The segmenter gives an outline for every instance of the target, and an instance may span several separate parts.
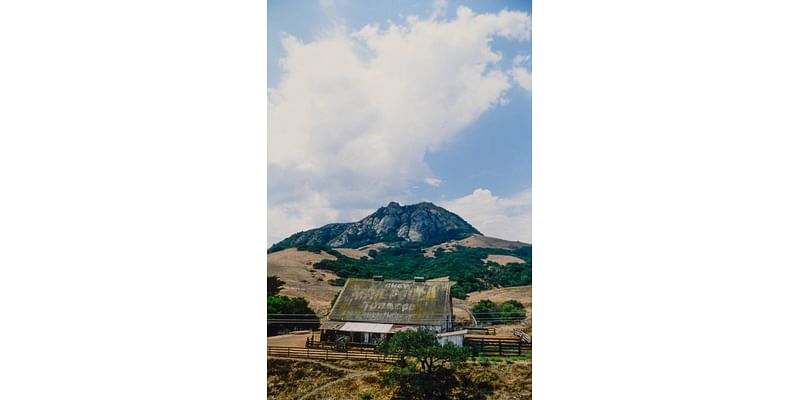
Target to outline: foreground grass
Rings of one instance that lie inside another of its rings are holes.
[[[269,359],[268,382],[268,396],[277,399],[298,399],[326,383],[340,380],[316,393],[308,399],[397,399],[396,388],[380,386],[379,374],[391,367],[386,364],[360,361],[356,362],[346,360],[325,362],[333,366],[347,369],[349,372],[326,367],[322,365],[300,360],[291,360]],[[531,395],[531,369],[530,358],[510,357],[493,357],[501,360],[495,362],[490,360],[485,366],[477,362],[467,362],[456,372],[460,385],[453,391],[452,398],[459,399],[484,399],[489,400],[512,399],[529,399]],[[341,378],[359,372],[374,372],[374,374],[346,379]]]

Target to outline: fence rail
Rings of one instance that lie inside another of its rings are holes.
[[[336,351],[332,349],[318,349],[302,347],[274,346],[268,346],[268,356],[295,358],[317,359],[330,360],[360,360],[384,362],[395,362],[399,357],[392,355],[386,356],[369,351],[361,350],[353,350],[349,349],[343,352]]]
[[[325,341],[313,340],[307,339],[306,343],[306,347],[320,349],[332,349],[332,350],[337,348],[337,342],[329,341]],[[368,344],[348,342],[344,345],[349,349],[352,349],[369,351],[373,351],[377,345],[375,344]]]
[[[513,356],[512,355],[522,356],[531,354],[532,347],[530,343],[526,343],[516,338],[465,338],[464,345],[471,350],[472,354],[475,355],[482,353],[486,355]]]
[[[275,346],[268,346],[268,356],[307,359],[334,360],[373,361],[379,362],[390,363],[397,361],[399,357],[392,355],[385,356],[371,351],[361,350],[349,350],[342,352],[336,351],[332,349],[320,349],[301,347]],[[515,343],[499,340],[486,340],[482,342],[479,340],[465,341],[465,347],[475,356],[482,354],[489,356],[531,356],[531,345],[523,343],[519,341]]]

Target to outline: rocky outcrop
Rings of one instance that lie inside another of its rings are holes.
[[[477,230],[459,216],[445,209],[428,202],[413,205],[403,206],[391,201],[387,206],[379,208],[376,212],[357,222],[329,224],[319,228],[297,233],[275,244],[272,249],[296,247],[301,245],[335,247],[358,247],[368,244],[383,242],[387,243],[404,241],[417,242],[429,245],[465,238],[473,234],[481,234]]]

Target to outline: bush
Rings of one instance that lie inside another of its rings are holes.
[[[316,245],[298,245],[296,250],[302,251],[306,251],[318,254],[320,254],[324,249],[323,247]]]
[[[479,356],[479,361],[480,365],[485,366],[489,364],[489,361],[487,357],[482,352]]]
[[[489,300],[482,300],[471,309],[471,311],[478,322],[486,322],[494,324],[514,322],[524,320],[526,313],[524,306],[519,302],[515,300],[509,300],[500,304],[497,304]]]
[[[344,286],[345,282],[346,284],[346,279],[342,278],[338,278],[334,279],[329,279],[328,282],[330,285],[335,286]]]
[[[281,280],[278,276],[273,275],[268,277],[267,286],[268,292],[268,296],[274,296],[278,294],[282,289],[285,284],[285,282]]]
[[[267,320],[268,324],[267,332],[268,336],[272,336],[289,332],[293,330],[312,329],[316,329],[320,326],[319,319],[314,312],[309,306],[307,300],[301,297],[273,296],[269,296],[267,304],[268,308]]]

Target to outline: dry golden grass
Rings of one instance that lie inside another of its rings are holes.
[[[494,262],[503,266],[504,266],[510,263],[524,263],[525,261],[517,257],[506,255],[496,255],[488,255],[487,258],[482,260],[485,263],[490,262],[488,261]]]
[[[309,334],[289,334],[285,335],[281,335],[273,336],[267,338],[267,346],[274,346],[301,347],[305,347],[307,338],[311,335]]]
[[[467,307],[471,308],[481,300],[489,300],[495,303],[501,303],[510,300],[515,300],[520,302],[525,307],[527,319],[530,319],[532,315],[532,286],[523,286],[519,287],[500,288],[469,293],[466,301]],[[518,323],[514,324],[504,324],[494,326],[497,336],[513,336],[513,330],[518,329],[530,333],[531,324],[525,323]],[[454,310],[455,308],[455,298],[454,300]]]
[[[337,259],[333,255],[323,252],[319,254],[306,251],[298,251],[295,247],[268,254],[267,271],[269,275],[276,275],[282,280],[286,282],[280,294],[291,297],[296,296],[303,297],[308,300],[311,308],[320,316],[326,315],[330,309],[330,303],[341,288],[329,284],[327,280],[339,278],[332,272],[312,269],[314,264],[324,259]]]
[[[532,294],[532,286],[522,286],[516,287],[500,288],[468,293],[467,302],[470,308],[482,300],[490,300],[496,303],[501,303],[510,300],[516,300],[523,304],[526,310],[527,315],[531,316]]]
[[[530,361],[518,361],[511,363],[491,363],[485,367],[475,363],[467,364],[460,372],[461,376],[465,378],[463,382],[472,382],[471,387],[463,387],[459,389],[466,393],[472,393],[481,392],[485,394],[485,399],[490,400],[530,399],[532,395],[532,367]]]
[[[315,363],[303,361],[268,358],[268,375],[267,386],[269,398],[278,400],[287,399],[296,399],[305,394],[310,392],[321,385],[335,380],[347,375],[347,371],[342,371],[331,368]]]
[[[452,298],[453,310],[453,317],[455,321],[472,321],[472,317],[469,311],[470,306],[468,305],[466,300],[456,299],[458,298]]]
[[[516,241],[509,241],[501,239],[478,235],[472,235],[467,238],[455,241],[450,241],[429,247],[424,250],[424,255],[427,257],[435,257],[435,251],[439,248],[445,251],[453,251],[458,246],[478,248],[492,248],[512,250],[529,245],[525,243]]]
[[[389,365],[380,363],[347,361],[325,362],[318,364],[300,360],[286,360],[270,359],[270,369],[268,373],[268,393],[270,398],[283,399],[295,399],[313,393],[308,399],[360,399],[363,394],[369,394],[372,399],[395,399],[397,388],[380,386],[379,374],[389,369]],[[486,366],[473,362],[466,363],[455,372],[460,385],[453,390],[452,395],[456,398],[483,398],[487,400],[529,399],[531,395],[531,360],[519,360],[512,362],[491,362]],[[320,364],[328,364],[335,367],[349,369],[347,371],[326,367]],[[332,383],[316,392],[312,392],[328,383]]]
[[[387,387],[381,387],[378,374],[375,374],[358,376],[348,379],[344,379],[328,387],[316,394],[308,397],[308,399],[321,400],[337,399],[348,400],[360,400],[363,394],[368,394],[372,400],[390,400],[395,389]]]
[[[362,257],[367,257],[367,259],[373,259],[369,255],[369,251],[374,249],[379,251],[384,248],[388,247],[388,245],[384,243],[376,243],[374,244],[370,244],[356,249],[352,248],[335,248],[333,249],[348,257],[356,259],[360,259]]]

